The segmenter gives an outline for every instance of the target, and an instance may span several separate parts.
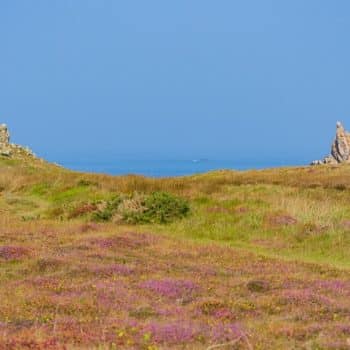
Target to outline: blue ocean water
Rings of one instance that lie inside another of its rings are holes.
[[[102,173],[114,175],[119,175],[134,174],[155,177],[166,177],[190,175],[216,170],[227,169],[240,170],[269,168],[273,167],[299,165],[304,165],[304,162],[294,163],[291,161],[248,161],[222,160],[199,159],[179,160],[130,160],[120,159],[122,160],[104,161],[93,161],[89,160],[79,161],[62,161],[58,163],[67,168],[78,171]]]

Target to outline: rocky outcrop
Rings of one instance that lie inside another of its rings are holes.
[[[10,142],[10,134],[8,130],[8,128],[6,124],[0,124],[0,156],[4,156],[9,157],[16,154],[25,155],[35,157],[34,153],[27,147],[25,147],[11,143]]]
[[[10,143],[10,135],[7,127],[6,124],[0,124],[0,154],[3,155],[9,156],[11,154]]]
[[[350,151],[350,133],[346,132],[344,128],[340,122],[337,123],[336,137],[332,145],[331,154],[332,156],[338,163],[347,162],[349,161]]]
[[[0,146],[7,145],[9,144],[10,140],[10,136],[6,124],[0,124]]]
[[[329,164],[350,163],[350,133],[346,131],[341,123],[337,121],[336,128],[336,135],[335,139],[332,144],[331,149],[331,154],[327,156],[322,160],[317,160],[312,162],[311,165]]]

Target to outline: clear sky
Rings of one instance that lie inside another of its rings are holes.
[[[301,160],[319,158],[328,153],[335,130],[335,122],[341,119],[350,130],[350,0],[210,0],[49,0],[0,0],[0,121],[9,124],[15,142],[28,145],[40,155],[55,159],[91,156],[107,159],[111,156],[166,158],[206,157],[221,159],[290,159],[291,163]]]

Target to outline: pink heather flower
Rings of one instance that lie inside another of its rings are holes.
[[[189,296],[198,288],[192,281],[186,280],[181,280],[165,279],[163,280],[149,280],[140,284],[141,288],[144,288],[152,291],[156,294],[166,297],[173,298],[178,298],[182,297]]]
[[[101,248],[111,248],[116,244],[115,239],[111,238],[99,238],[91,241],[92,244],[95,245],[96,245]]]
[[[320,281],[316,281],[315,286],[316,288],[338,293],[350,293],[350,284],[348,281],[336,280],[322,280]]]
[[[131,274],[135,271],[132,267],[122,264],[114,264],[110,265],[105,265],[94,267],[92,270],[92,272],[100,276],[124,275],[129,275]]]
[[[332,305],[332,300],[327,297],[314,292],[310,289],[293,289],[291,290],[286,290],[283,294],[283,298],[287,300],[289,303],[300,304],[302,305],[308,303],[313,303],[322,304],[328,306]]]
[[[232,312],[228,309],[222,308],[223,309],[216,310],[214,313],[214,317],[218,319],[231,319],[233,316]]]
[[[151,334],[152,341],[156,343],[177,344],[188,342],[194,339],[199,333],[199,329],[193,325],[182,321],[171,322],[173,323],[163,324],[155,322],[151,323],[146,326],[145,330]]]
[[[0,246],[0,259],[11,260],[15,260],[19,259],[28,254],[28,250],[25,248],[17,246]]]
[[[337,328],[340,332],[346,335],[350,335],[350,324],[340,324],[342,325],[338,325]]]
[[[211,332],[211,337],[215,342],[232,341],[240,338],[246,335],[242,328],[238,323],[232,323],[230,324],[220,324],[214,327]]]

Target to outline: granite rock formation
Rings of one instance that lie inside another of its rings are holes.
[[[350,133],[346,131],[341,123],[337,121],[336,128],[336,136],[332,144],[331,149],[331,154],[327,156],[322,160],[317,160],[312,162],[311,165],[329,164],[350,163]]]
[[[0,154],[3,155],[9,156],[11,154],[10,139],[10,135],[7,126],[4,124],[0,124]]]
[[[0,127],[0,144],[1,146],[6,145],[8,145],[10,141],[10,136],[6,125],[5,124],[1,124]]]
[[[10,157],[13,155],[18,154],[30,156],[35,156],[34,154],[29,148],[18,145],[11,143],[10,142],[10,134],[8,130],[8,128],[6,124],[0,124],[0,156],[5,156]]]

